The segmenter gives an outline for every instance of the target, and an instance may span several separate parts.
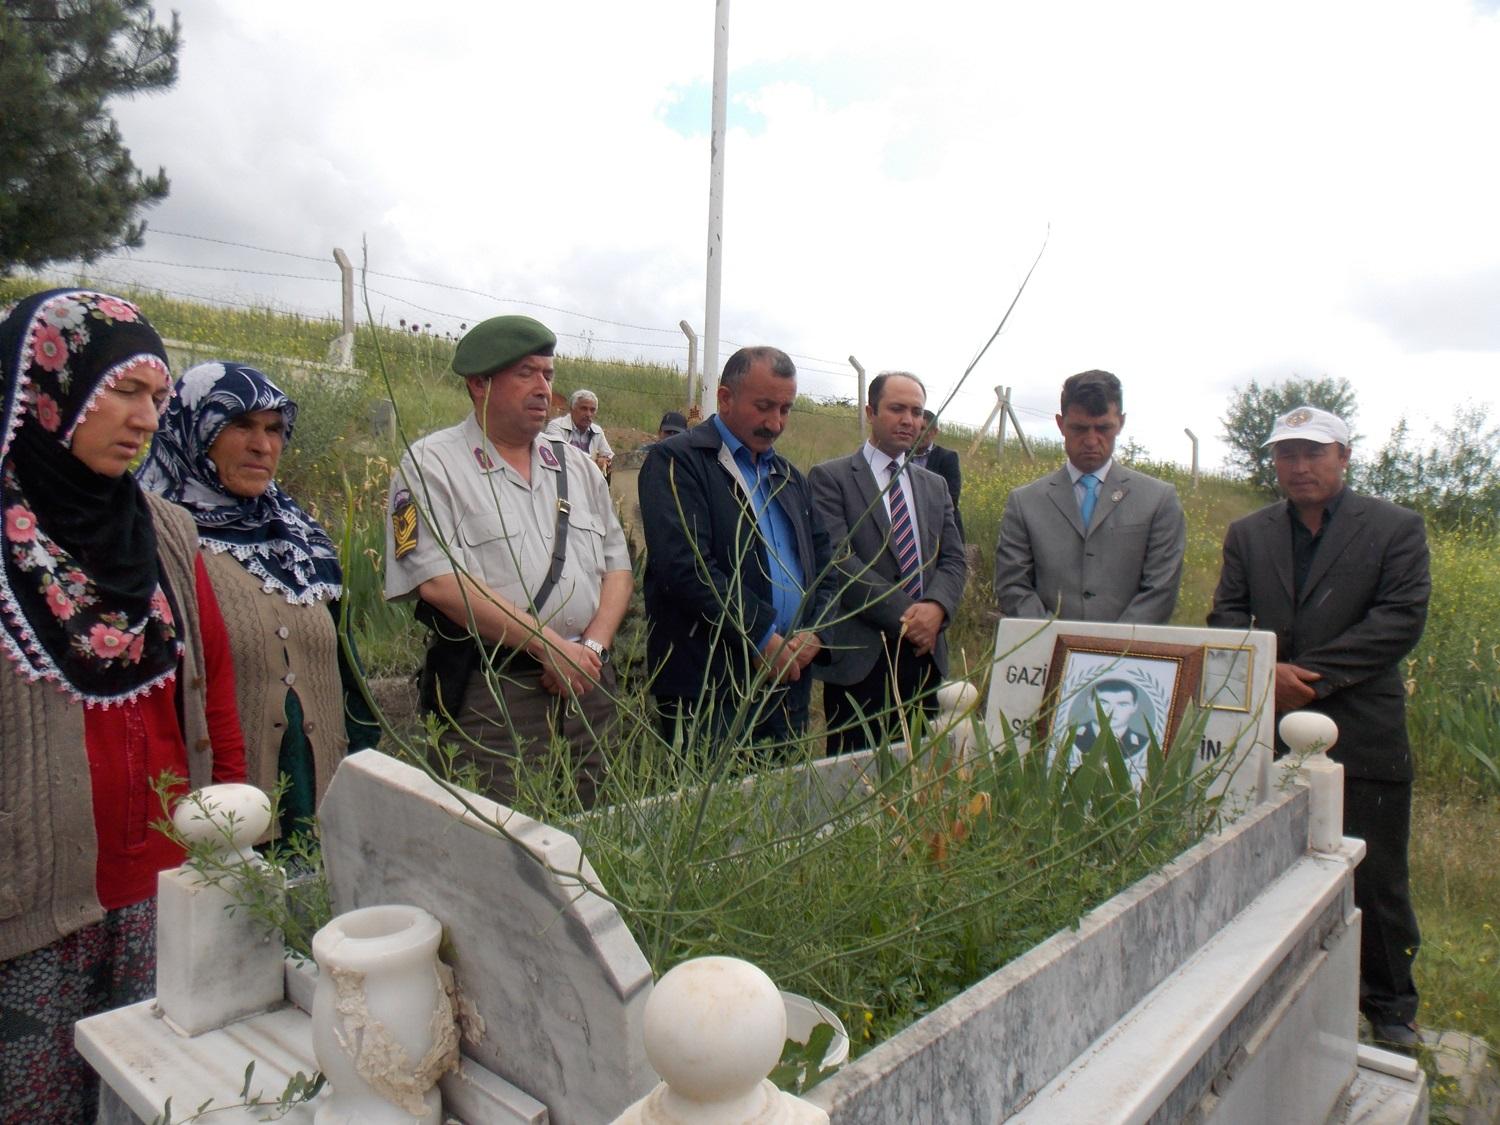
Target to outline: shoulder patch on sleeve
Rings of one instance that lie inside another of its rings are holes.
[[[417,548],[419,537],[419,526],[418,515],[414,500],[410,492],[406,490],[400,490],[393,499],[391,518],[394,539],[395,557],[399,560]]]

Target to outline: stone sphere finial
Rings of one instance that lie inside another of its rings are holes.
[[[1298,710],[1287,714],[1280,720],[1278,729],[1282,739],[1293,753],[1301,754],[1325,752],[1336,744],[1339,734],[1337,724],[1328,716],[1315,712]]]
[[[249,862],[257,860],[252,846],[265,835],[271,820],[270,800],[263,791],[249,784],[221,784],[206,786],[178,800],[172,815],[172,822],[189,846],[205,844],[230,859],[236,856]]]
[[[948,737],[955,759],[962,762],[973,757],[977,749],[977,740],[973,725],[973,714],[979,702],[978,689],[964,680],[944,682],[936,692],[938,710],[935,729]]]
[[[786,1009],[776,985],[761,969],[748,962],[731,957],[708,956],[678,964],[660,979],[645,1006],[643,1026],[645,1049],[650,1062],[674,1095],[699,1104],[735,1103],[754,1093],[780,1058],[786,1035]]]

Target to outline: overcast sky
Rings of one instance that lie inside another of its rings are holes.
[[[853,396],[851,352],[870,370],[910,368],[944,398],[997,322],[1051,226],[1047,251],[1010,323],[947,412],[973,425],[989,413],[996,383],[1011,384],[1028,432],[1052,432],[1058,385],[1070,372],[1103,366],[1125,381],[1127,432],[1158,457],[1187,460],[1186,425],[1203,438],[1205,465],[1220,461],[1219,420],[1232,386],[1296,374],[1348,376],[1360,397],[1358,428],[1373,451],[1404,411],[1421,432],[1462,403],[1500,399],[1500,12],[1496,0],[1185,3],[742,0],[732,9],[722,332],[727,341],[776,343],[798,357],[804,391]],[[333,313],[339,297],[330,247],[369,245],[371,269],[459,288],[372,278],[376,313],[430,322],[439,333],[502,311],[532,312],[564,335],[565,351],[686,362],[681,318],[703,330],[712,2],[426,3],[182,0],[181,80],[169,94],[113,105],[138,164],[167,167],[173,186],[142,249],[96,269],[186,293]],[[154,261],[312,276],[316,281],[156,265]],[[314,262],[205,241],[205,237],[313,256]]]

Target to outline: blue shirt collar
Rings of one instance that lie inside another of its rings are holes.
[[[732,455],[737,455],[741,448],[743,448],[743,443],[736,437],[732,433],[716,413],[710,417],[724,444],[729,448]]]
[[[724,444],[736,460],[746,465],[753,466],[758,476],[768,472],[775,464],[775,453],[772,449],[758,459],[749,447],[732,433],[716,413],[710,417]]]
[[[1099,481],[1101,485],[1112,470],[1113,464],[1112,457],[1091,473]],[[1078,469],[1071,461],[1065,461],[1066,468],[1073,484],[1076,486],[1085,474],[1082,470]]]

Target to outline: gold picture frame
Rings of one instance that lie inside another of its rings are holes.
[[[1204,644],[1203,649],[1202,674],[1199,681],[1198,701],[1200,706],[1216,710],[1240,713],[1250,713],[1255,651],[1252,646],[1216,645]]]

